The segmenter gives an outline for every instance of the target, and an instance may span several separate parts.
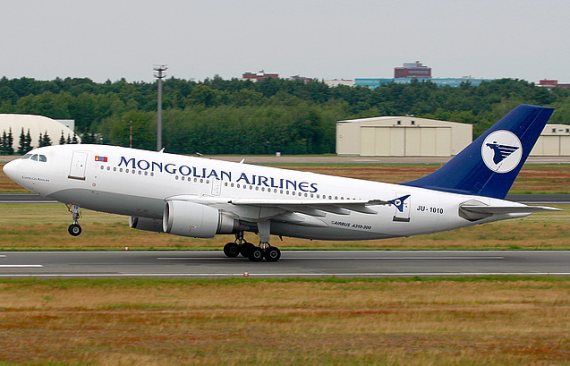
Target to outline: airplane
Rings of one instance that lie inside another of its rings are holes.
[[[224,255],[231,257],[244,256],[255,262],[262,261],[277,262],[281,256],[279,248],[270,244],[270,235],[326,240],[371,240],[438,232],[501,220],[524,217],[538,211],[557,210],[549,207],[528,206],[504,199],[554,109],[520,104],[439,169],[424,177],[400,184],[391,184],[267,167],[204,158],[104,145],[72,144],[37,148],[4,166],[4,173],[15,182],[31,191],[66,204],[72,215],[72,222],[67,231],[75,237],[82,231],[78,222],[81,208],[129,216],[129,226],[134,229],[200,238],[210,238],[218,234],[235,234],[235,240],[224,245]],[[258,233],[259,245],[245,241],[245,232]]]

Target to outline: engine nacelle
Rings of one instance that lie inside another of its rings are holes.
[[[227,234],[235,232],[239,224],[238,220],[231,217],[217,209],[208,206],[187,201],[176,200],[166,201],[163,217],[163,228],[164,232],[177,235],[201,238],[209,238],[213,237],[217,234]]]
[[[163,219],[157,219],[141,217],[129,216],[129,227],[134,229],[146,231],[157,232],[163,233]]]

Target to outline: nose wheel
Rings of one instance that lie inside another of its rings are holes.
[[[78,224],[71,224],[68,228],[68,233],[73,236],[77,236],[81,234],[82,230],[80,225]]]
[[[72,215],[73,222],[68,228],[68,233],[73,236],[78,236],[80,235],[82,231],[81,227],[78,222],[78,220],[80,216],[80,207],[77,205],[67,205],[68,210]]]

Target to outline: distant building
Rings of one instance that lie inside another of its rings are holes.
[[[330,80],[325,80],[324,83],[330,87],[336,87],[340,85],[348,86],[351,87],[355,85],[355,84],[354,80],[350,79],[334,79]]]
[[[458,87],[465,83],[475,86],[479,86],[483,81],[492,81],[488,79],[477,79],[469,77],[463,77],[461,78],[355,78],[355,86],[366,87],[372,89],[391,84],[409,84],[413,81],[426,82],[430,82],[436,85],[441,86]]]
[[[74,120],[65,120],[59,121],[47,117],[35,115],[0,114],[0,135],[5,131],[7,133],[11,128],[13,139],[13,149],[17,150],[19,143],[19,137],[23,129],[25,135],[29,130],[31,139],[31,144],[34,148],[39,146],[39,135],[47,133],[53,146],[59,144],[62,133],[65,139],[74,137],[74,131],[67,125],[74,125]],[[77,136],[77,140],[81,143],[81,139]]]
[[[460,123],[435,120],[407,116],[395,117],[390,116],[338,121],[336,125],[336,151],[338,155],[373,156],[440,156],[449,157],[457,154],[472,141],[472,125]]]
[[[546,79],[542,79],[544,80],[540,80],[538,86],[541,87],[552,89],[553,88],[570,88],[570,83],[559,83],[558,80]]]
[[[242,79],[256,82],[261,80],[272,79],[278,79],[279,75],[275,73],[266,73],[262,70],[256,73],[248,72],[247,72],[242,75]]]
[[[570,125],[556,124],[547,124],[543,130],[530,154],[536,156],[570,156]]]
[[[314,81],[314,79],[306,77],[300,76],[301,75],[290,76],[289,80],[301,82],[305,84],[305,85],[310,83]]]
[[[432,78],[431,72],[431,68],[422,64],[421,62],[417,61],[414,63],[404,63],[402,67],[396,67],[394,70],[394,78]]]
[[[57,122],[61,123],[70,129],[71,131],[75,131],[75,120],[61,120],[59,119],[55,121],[59,121]]]

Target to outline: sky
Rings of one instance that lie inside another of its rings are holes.
[[[87,77],[100,82],[107,80],[153,81],[153,65],[168,64],[167,77],[201,80],[218,75],[224,78],[240,77],[243,72],[263,70],[278,73],[283,77],[298,75],[321,79],[352,79],[358,77],[393,77],[393,68],[405,62],[420,61],[432,68],[433,77],[517,78],[535,82],[544,78],[570,81],[570,1],[566,0],[334,0],[162,0],[158,1],[138,0],[20,0],[3,2],[0,14],[0,75],[10,78],[29,77],[42,80],[71,77]]]

